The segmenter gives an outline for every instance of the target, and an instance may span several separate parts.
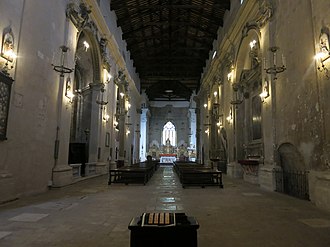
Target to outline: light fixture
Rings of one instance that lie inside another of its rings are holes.
[[[97,96],[96,103],[101,106],[101,108],[105,105],[109,104],[108,103],[108,101],[104,100],[104,94],[106,90],[103,88],[101,88],[100,92],[100,96],[101,97]]]
[[[231,106],[228,117],[225,119],[229,122],[231,122],[233,119],[232,107]]]
[[[70,103],[74,102],[73,101],[74,96],[75,96],[72,91],[72,86],[71,79],[69,76],[66,81],[65,88],[65,95],[69,100]]]
[[[208,127],[205,131],[206,134],[209,134],[209,129]]]
[[[249,44],[249,45],[251,49],[252,50],[256,45],[257,41],[256,40],[252,40]]]
[[[106,122],[108,122],[110,118],[110,116],[106,113],[105,109],[104,111],[103,120]]]
[[[216,56],[217,54],[217,51],[214,51],[212,57],[213,60]]]
[[[231,82],[233,77],[233,70],[232,70],[227,74],[227,78],[229,82]]]
[[[206,109],[208,105],[207,104],[206,102],[204,105],[205,110]]]
[[[271,66],[267,68],[267,62],[265,58],[264,61],[264,69],[268,75],[269,74],[274,75],[274,80],[278,79],[277,78],[277,74],[280,73],[284,72],[286,69],[286,63],[285,58],[282,53],[281,60],[281,65],[278,65],[277,60],[277,52],[279,49],[279,47],[273,46],[275,47],[270,47],[269,50],[271,52],[273,57],[272,61],[272,65],[269,65]]]
[[[111,79],[112,79],[112,75],[109,73],[107,69],[102,70],[105,72],[103,72],[104,80],[105,85],[106,84],[110,83]]]
[[[327,67],[325,66],[325,62],[330,58],[329,39],[329,35],[327,30],[323,29],[321,31],[319,48],[319,52],[315,55],[315,59],[319,62],[318,69],[321,72],[325,72],[326,78],[329,79],[330,77],[328,73],[329,71]]]
[[[67,53],[69,50],[69,48],[67,46],[63,45],[61,47],[60,45],[60,50],[59,65],[55,65],[54,63],[51,64],[56,72],[59,72],[61,77],[64,77],[64,74],[73,72],[74,69],[73,68],[69,68],[67,64]]]
[[[268,80],[265,80],[264,82],[264,86],[262,91],[259,95],[261,99],[262,102],[264,102],[264,100],[270,96],[269,91],[269,84]]]
[[[223,126],[223,113],[219,118],[217,123],[215,124],[220,128],[224,127]]]
[[[88,50],[90,46],[88,42],[86,41],[83,42],[83,43],[86,53],[87,51]]]
[[[124,93],[120,92],[121,99],[122,98],[126,95]]]
[[[3,34],[2,41],[1,53],[1,57],[5,59],[6,61],[5,65],[3,66],[2,71],[4,74],[9,75],[8,71],[14,68],[14,64],[16,60],[17,56],[14,51],[14,36],[10,27],[9,29],[5,30]],[[11,63],[10,67],[9,64],[9,63]]]

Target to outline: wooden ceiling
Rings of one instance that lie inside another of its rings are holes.
[[[163,99],[176,100],[188,100],[193,90],[197,91],[199,87],[201,74],[206,61],[209,57],[209,52],[213,49],[212,45],[217,36],[218,27],[223,25],[223,18],[226,10],[230,9],[230,0],[110,0],[110,10],[114,10],[117,16],[117,25],[122,28],[123,38],[126,42],[136,69],[141,81],[141,90],[145,89],[150,100],[159,100]]]

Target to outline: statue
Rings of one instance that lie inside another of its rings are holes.
[[[170,142],[169,137],[166,141],[166,145],[164,147],[164,153],[167,154],[172,154],[173,152],[173,147]]]

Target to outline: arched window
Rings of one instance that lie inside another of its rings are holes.
[[[175,127],[172,122],[169,121],[164,125],[163,130],[162,141],[163,145],[166,145],[166,142],[169,138],[171,146],[176,146],[176,132]]]

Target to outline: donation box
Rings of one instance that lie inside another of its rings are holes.
[[[197,247],[197,230],[199,225],[195,218],[186,216],[185,213],[143,213],[142,216],[133,218],[129,224],[128,228],[131,230],[130,239],[130,247]]]

